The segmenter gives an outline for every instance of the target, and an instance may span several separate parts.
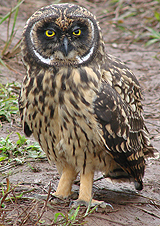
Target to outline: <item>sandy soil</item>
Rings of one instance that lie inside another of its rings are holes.
[[[148,25],[158,29],[160,25],[154,19],[154,12],[160,8],[160,3],[153,1],[134,0],[134,1],[126,0],[122,5],[118,4],[111,4],[111,1],[97,1],[99,0],[85,1],[79,0],[75,2],[92,11],[97,17],[100,22],[106,45],[107,52],[118,57],[126,63],[133,71],[136,75],[142,87],[144,98],[143,102],[145,122],[150,132],[152,143],[159,151],[160,135],[160,81],[159,77],[160,71],[160,45],[157,43],[148,47],[144,46],[148,39],[142,35]],[[95,175],[95,181],[93,187],[94,198],[108,202],[114,207],[113,211],[108,205],[105,210],[100,208],[86,219],[86,225],[98,226],[111,225],[109,226],[125,225],[138,226],[145,225],[160,226],[160,159],[155,160],[148,160],[144,180],[144,189],[140,192],[135,192],[133,184],[123,183],[119,183],[113,184],[101,178],[101,173]],[[32,189],[34,190],[27,195],[28,199],[24,200],[17,200],[13,203],[9,203],[0,218],[0,225],[35,225],[38,214],[42,211],[43,203],[35,199],[42,200],[47,197],[50,181],[51,183],[51,192],[55,192],[59,178],[55,167],[50,166],[46,160],[40,161],[36,161],[30,160],[30,166],[27,162],[22,165],[16,165],[11,168],[6,168],[3,172],[0,167],[0,179],[5,185],[8,174],[10,182],[15,185],[21,182],[16,191],[22,191]],[[33,12],[43,6],[54,3],[54,1],[47,0],[39,1],[35,1],[34,6],[31,0],[27,0],[21,5],[16,26],[17,30],[16,36],[13,41],[13,45],[20,39],[22,30],[26,20],[30,17]],[[21,54],[11,59],[7,59],[7,62],[15,71],[8,70],[0,65],[0,83],[5,83],[9,81],[17,81],[21,82],[25,73],[21,60]],[[64,213],[68,211],[70,202],[66,202],[58,204],[49,203],[53,208],[45,208],[45,212],[41,220],[37,225],[52,225],[51,223],[55,213],[60,211]],[[18,122],[11,124],[3,121],[0,131],[0,136],[5,138],[12,131],[11,139],[16,141],[17,137],[16,132],[18,131],[22,134],[24,134]],[[5,15],[11,7],[15,6],[15,1],[6,1],[1,1],[0,15]],[[0,30],[5,31],[1,34],[0,41],[0,46],[3,46],[6,36],[6,24],[2,24]],[[78,177],[77,181],[73,187],[74,192],[78,192]],[[128,18],[129,13],[134,13],[134,16]],[[28,216],[26,223],[24,219]],[[80,211],[83,212],[84,208]]]

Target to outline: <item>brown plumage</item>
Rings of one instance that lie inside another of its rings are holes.
[[[127,180],[134,181],[136,189],[141,190],[143,186],[142,180],[145,168],[145,158],[149,156],[154,156],[154,149],[150,143],[148,132],[144,124],[141,100],[142,98],[140,85],[131,71],[119,60],[110,55],[105,54],[104,45],[99,25],[95,17],[86,9],[76,5],[70,4],[61,4],[45,7],[34,13],[27,22],[23,32],[22,47],[23,60],[27,73],[22,85],[19,101],[20,112],[24,131],[27,136],[33,135],[47,155],[48,159],[51,164],[55,163],[61,178],[55,196],[68,197],[71,193],[72,183],[80,172],[80,189],[78,202],[82,200],[88,203],[92,195],[92,187],[94,172],[99,171],[103,172],[105,176],[115,180]]]

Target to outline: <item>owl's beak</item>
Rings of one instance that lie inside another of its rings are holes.
[[[69,47],[68,49],[69,43],[67,37],[64,37],[62,47],[62,51],[65,57],[66,56],[67,56],[69,52]]]
[[[72,59],[70,58],[74,57],[70,55],[70,53],[73,49],[73,47],[71,43],[66,36],[65,36],[62,42],[62,46],[61,44],[59,51],[60,50],[63,55],[64,58]]]

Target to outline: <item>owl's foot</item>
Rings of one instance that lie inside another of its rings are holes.
[[[74,200],[78,198],[78,193],[76,192],[72,192],[71,190],[71,194],[65,197],[60,196],[62,195],[57,195],[57,193],[55,192],[51,194],[52,198],[56,198],[61,200],[65,200],[69,199],[69,200],[73,199]]]
[[[83,172],[80,176],[80,185],[79,196],[77,200],[73,201],[73,206],[84,205],[88,207],[89,206],[94,207],[92,206],[97,206],[97,205],[103,208],[105,208],[107,205],[113,208],[111,204],[105,203],[105,202],[92,199],[92,188],[93,182],[94,172],[90,171],[90,172],[83,174]]]
[[[98,206],[96,207],[106,208],[106,206],[109,206],[113,209],[112,205],[103,201],[94,200],[93,198],[90,202],[89,202],[82,200],[78,199],[76,200],[71,202],[70,205],[74,208],[78,207],[80,204],[80,206],[84,206],[89,207],[87,206],[93,207]]]
[[[70,194],[69,196],[64,198],[64,197],[61,196],[56,194],[56,192],[51,194],[52,198],[51,196],[51,202],[55,204],[58,204],[69,203],[67,204],[71,203],[71,200],[79,198],[78,197],[78,193],[76,192],[71,192],[71,196]]]

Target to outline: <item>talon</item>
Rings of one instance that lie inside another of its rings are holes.
[[[66,200],[63,198],[59,196],[55,195],[55,193],[51,193],[51,197],[50,200],[52,203],[53,204],[61,204],[65,202]]]
[[[87,208],[88,204],[86,201],[82,200],[73,200],[75,201],[71,201],[69,206],[73,207],[71,208],[76,208],[80,205],[81,206],[86,206]]]
[[[112,208],[113,209],[114,209],[112,205],[109,203],[103,202],[98,205],[102,208],[106,208],[106,206],[108,206]]]
[[[75,206],[75,208],[79,206],[80,204],[80,206],[84,206],[88,207],[90,204],[90,207],[94,207],[97,206],[98,208],[98,206],[102,208],[106,208],[106,206],[108,206],[112,208],[113,209],[114,209],[112,205],[103,201],[100,201],[92,199],[91,203],[84,200],[80,200],[78,199],[74,201],[71,201],[69,206],[71,207],[72,205],[73,209]]]
[[[92,199],[91,206],[92,207],[96,206],[96,204],[98,208],[98,206],[102,208],[106,208],[106,206],[110,206],[113,210],[114,209],[112,205],[109,203],[103,202],[105,201],[100,201]]]

